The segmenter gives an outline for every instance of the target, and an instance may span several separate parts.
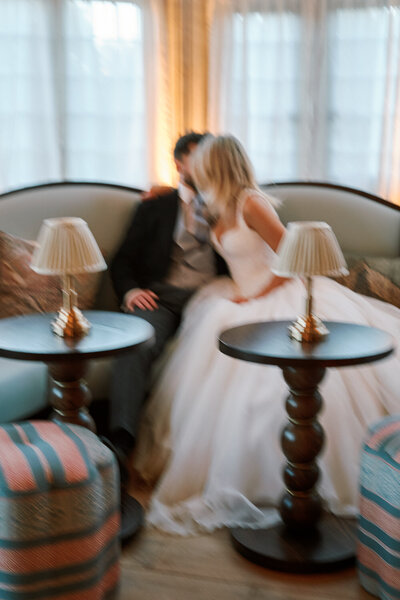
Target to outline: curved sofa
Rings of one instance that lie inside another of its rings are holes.
[[[61,216],[78,216],[86,220],[107,260],[111,259],[124,235],[140,197],[140,190],[122,186],[92,182],[60,182],[16,190],[0,195],[0,231],[29,240],[35,240],[43,219]],[[400,208],[372,195],[354,189],[315,182],[291,182],[263,185],[263,190],[283,200],[278,212],[284,222],[296,220],[323,220],[331,225],[344,251],[363,256],[375,256],[395,258],[400,256]],[[0,422],[8,422],[22,419],[30,416],[47,406],[47,372],[44,364],[0,358]],[[110,362],[104,360],[91,362],[88,380],[94,400],[104,398],[108,386]],[[105,310],[118,310],[107,270],[103,276],[94,308]]]

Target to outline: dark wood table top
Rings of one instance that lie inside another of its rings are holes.
[[[330,332],[328,336],[318,343],[302,343],[290,338],[287,331],[291,321],[272,321],[246,324],[222,331],[219,338],[219,348],[223,353],[232,357],[251,362],[281,366],[303,367],[312,366],[333,367],[356,365],[367,363],[382,359],[394,352],[395,342],[391,335],[381,330],[372,327],[350,323],[332,322],[324,322]]]
[[[83,311],[91,324],[91,328],[87,336],[75,341],[68,341],[52,332],[50,325],[56,314],[36,314],[0,319],[0,356],[10,358],[28,360],[35,360],[47,362],[106,357],[119,353],[126,352],[144,345],[151,345],[154,340],[154,328],[144,320],[132,315],[108,311]]]

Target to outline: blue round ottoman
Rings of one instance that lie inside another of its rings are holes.
[[[389,600],[400,599],[400,415],[385,418],[370,429],[362,450],[360,477],[360,510],[358,534],[358,571],[361,584],[370,593],[382,599]]]
[[[33,421],[17,424],[0,425],[0,598],[16,600],[39,600],[52,599],[75,600],[99,600],[116,598],[119,578],[119,478],[116,462],[111,451],[99,441],[96,435],[83,427],[44,421]]]

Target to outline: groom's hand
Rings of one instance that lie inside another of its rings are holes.
[[[142,200],[154,199],[154,198],[170,194],[174,189],[173,187],[162,185],[153,185],[150,190],[146,192],[143,192],[141,195]]]
[[[126,312],[133,312],[136,307],[144,310],[148,310],[152,311],[158,308],[158,305],[156,301],[158,297],[156,293],[149,289],[135,288],[126,292],[124,297],[122,306],[122,310]]]

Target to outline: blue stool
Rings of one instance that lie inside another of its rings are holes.
[[[116,598],[119,578],[119,481],[117,465],[112,452],[100,442],[96,435],[83,427],[44,421],[34,421],[18,424],[0,425],[0,598],[16,600],[53,600],[102,600]]]
[[[381,421],[371,428],[362,449],[360,479],[360,512],[358,534],[358,571],[361,584],[368,592],[384,600],[399,600],[400,596],[400,416],[391,416]]]

